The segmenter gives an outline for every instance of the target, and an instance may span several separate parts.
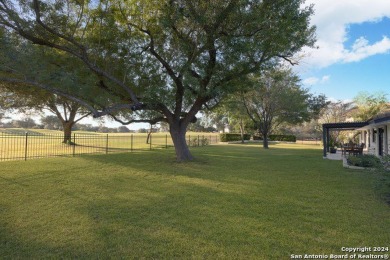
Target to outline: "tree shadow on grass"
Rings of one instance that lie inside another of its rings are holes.
[[[307,175],[301,169],[297,176],[289,176],[285,169],[292,166],[281,166],[280,160],[289,161],[297,158],[294,152],[281,149],[276,152],[277,160],[269,161],[272,155],[258,154],[257,150],[237,148],[229,150],[208,147],[193,150],[198,159],[193,162],[175,163],[173,151],[156,151],[128,154],[90,155],[82,156],[75,166],[70,165],[69,176],[52,174],[54,179],[49,181],[50,185],[40,192],[47,194],[25,214],[25,219],[32,218],[31,223],[14,224],[10,219],[0,218],[0,250],[8,258],[124,258],[242,258],[283,258],[293,252],[302,252],[309,247],[317,249],[312,252],[330,252],[337,247],[336,236],[339,241],[356,237],[350,244],[361,242],[359,230],[349,231],[350,223],[353,213],[349,207],[343,207],[344,200],[334,201],[326,192],[326,182],[318,180],[319,187],[308,187]],[[375,238],[378,228],[371,225],[369,233]],[[49,215],[44,212],[57,203],[62,207],[53,208]],[[1,207],[3,217],[12,209]],[[72,167],[83,169],[72,174]],[[260,169],[273,169],[268,172],[257,171]],[[55,219],[59,222],[58,226],[51,224]],[[330,223],[324,216],[334,219]],[[341,187],[331,187],[342,192]],[[38,200],[31,197],[31,204]],[[247,172],[238,170],[243,167]],[[328,208],[331,204],[336,206]]]

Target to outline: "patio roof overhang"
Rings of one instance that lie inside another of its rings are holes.
[[[386,112],[388,113],[381,114],[369,120],[367,125],[364,126],[356,130],[366,130],[366,129],[379,127],[390,123],[390,112]]]
[[[330,130],[337,131],[345,131],[349,130],[350,131],[358,129],[366,126],[370,124],[367,120],[366,122],[349,122],[331,123],[327,123],[322,125],[323,127],[323,144],[324,148],[323,149],[323,153],[324,157],[326,157],[329,150],[329,143],[330,139],[329,132]]]
[[[336,130],[355,130],[355,129],[363,127],[369,124],[368,122],[341,122],[339,123],[329,123],[323,124],[323,128],[331,129]]]

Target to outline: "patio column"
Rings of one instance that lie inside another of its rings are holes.
[[[385,151],[386,155],[389,155],[390,145],[389,146],[390,129],[387,124],[385,127]]]
[[[379,128],[376,128],[376,131],[374,131],[375,135],[375,155],[378,156],[379,156]]]
[[[324,127],[323,128],[323,157],[327,157],[328,143],[328,141],[327,136],[329,139],[329,129]]]
[[[371,145],[371,130],[369,130],[371,129],[367,130],[367,142],[366,145],[368,151]]]

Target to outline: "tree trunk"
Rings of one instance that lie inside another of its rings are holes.
[[[187,144],[185,134],[186,136],[186,128],[182,126],[170,124],[170,130],[171,138],[172,138],[175,149],[177,161],[181,162],[182,161],[188,161],[193,160],[193,156],[191,154]]]
[[[72,132],[73,122],[65,121],[67,122],[63,122],[63,130],[64,132],[63,143],[67,144],[71,144],[72,138]]]
[[[152,126],[151,124],[149,131],[147,135],[146,144],[149,144],[150,138],[152,131]]]
[[[269,149],[268,142],[268,133],[263,133],[263,148],[265,149]]]
[[[239,123],[241,138],[241,143],[244,143],[244,128],[243,123],[241,118],[240,121],[240,125]]]

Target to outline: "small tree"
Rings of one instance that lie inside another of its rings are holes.
[[[244,140],[244,135],[249,129],[253,129],[253,124],[248,116],[242,99],[241,99],[236,95],[231,95],[220,103],[218,107],[208,113],[209,118],[219,118],[224,120],[222,121],[224,129],[227,124],[232,128],[239,131],[241,135],[241,140],[243,144]],[[219,124],[214,124],[217,126]]]
[[[52,93],[36,88],[29,88],[23,84],[16,86],[12,84],[0,84],[0,90],[8,94],[6,95],[0,96],[0,102],[9,109],[13,109],[20,112],[33,111],[41,112],[48,111],[54,114],[57,120],[61,125],[64,134],[63,143],[71,143],[72,127],[78,122],[91,114],[91,113],[85,109],[78,103]],[[54,122],[52,117],[42,119],[44,124],[46,120],[46,125],[52,125],[53,127]]]
[[[345,122],[352,117],[355,108],[353,102],[345,102],[340,100],[336,102],[329,102],[326,107],[323,108],[320,114],[320,118],[319,118],[318,122],[322,124],[328,123],[332,123]],[[337,143],[344,142],[347,137],[345,131],[339,131],[335,130],[330,132],[330,141],[335,144]]]
[[[248,115],[256,126],[263,139],[263,147],[268,149],[268,136],[282,123],[296,124],[308,121],[313,117],[316,117],[319,111],[318,108],[326,104],[321,104],[326,98],[314,98],[309,94],[307,89],[301,88],[299,84],[299,78],[289,70],[285,69],[275,69],[265,72],[261,77],[255,77],[251,79],[254,85],[254,89],[242,95],[242,99]]]
[[[21,120],[14,120],[12,123],[13,126],[17,128],[32,128],[36,126],[37,126],[35,120],[29,117],[25,117]]]

